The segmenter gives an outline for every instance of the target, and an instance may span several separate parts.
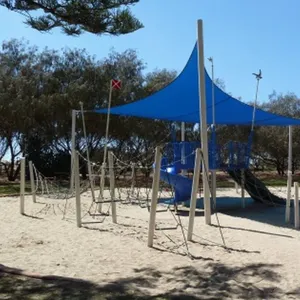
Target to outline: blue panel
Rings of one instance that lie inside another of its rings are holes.
[[[121,106],[111,108],[111,114],[127,116],[133,116],[154,119],[195,123],[199,123],[199,104],[197,54],[197,47],[195,46],[186,66],[179,76],[171,83],[163,89],[141,100]],[[252,124],[253,107],[241,102],[227,94],[215,85],[215,104],[216,124],[225,125],[248,125]],[[281,126],[294,125],[300,125],[300,119],[288,118],[257,109],[255,121],[255,125],[277,125]],[[207,123],[212,125],[212,81],[206,71],[206,90],[207,112]],[[107,113],[106,109],[94,111],[101,113]]]
[[[249,161],[251,149],[251,135],[248,143],[243,143],[232,141],[229,142],[222,147],[216,144],[212,140],[209,144],[209,170],[224,169],[228,170],[243,169],[247,169],[249,166]],[[170,142],[165,145],[164,152],[162,160],[161,169],[170,173],[175,174],[180,173],[181,170],[187,170],[194,169],[195,156],[195,152],[197,148],[201,147],[200,142]]]

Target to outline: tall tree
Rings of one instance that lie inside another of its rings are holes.
[[[33,72],[36,61],[36,51],[35,47],[29,47],[25,44],[15,40],[7,42],[3,42],[2,51],[0,54],[0,64],[1,68],[0,77],[1,86],[0,95],[0,113],[2,117],[0,127],[0,134],[2,138],[2,142],[6,142],[6,146],[1,146],[9,152],[10,162],[4,166],[9,180],[15,180],[18,175],[19,167],[17,158],[24,150],[24,131],[32,124],[31,120],[33,104],[32,97],[35,90]]]
[[[44,32],[48,32],[55,28],[59,27],[68,35],[79,35],[84,32],[89,32],[98,35],[106,34],[113,35],[120,35],[133,32],[143,27],[142,23],[133,15],[129,7],[139,2],[139,0],[71,0],[73,1],[65,0],[0,0],[0,5],[25,16],[26,20],[25,23],[29,25],[36,30]]]
[[[284,175],[287,166],[288,150],[288,129],[285,127],[274,127],[260,127],[256,128],[256,141],[254,149],[254,154],[265,164],[272,167],[275,167],[279,175]],[[270,101],[261,105],[262,109],[281,115],[298,118],[300,117],[300,100],[295,94],[288,94],[284,95],[273,92],[269,99]],[[296,126],[293,132],[293,149],[294,147],[293,156],[293,167],[296,168],[300,160],[300,156],[298,152],[299,144],[299,139],[300,131]]]

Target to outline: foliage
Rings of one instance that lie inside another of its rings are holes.
[[[129,7],[139,2],[139,0],[90,0],[86,1],[76,0],[71,1],[67,0],[4,0],[0,0],[0,5],[25,16],[26,20],[25,23],[29,25],[33,28],[39,31],[46,32],[58,27],[62,29],[65,34],[78,36],[84,32],[100,35],[104,34],[115,35],[120,35],[133,32],[143,27],[142,23],[134,17]]]
[[[256,142],[254,150],[255,155],[260,159],[260,161],[268,166],[275,167],[278,173],[279,174],[284,175],[287,166],[288,154],[288,128],[284,127],[274,127],[260,127],[256,129],[257,142]],[[298,99],[296,95],[291,94],[283,95],[274,93],[270,95],[270,101],[261,105],[261,108],[270,112],[291,117],[300,118],[300,99]],[[300,156],[297,150],[299,147],[299,141],[300,133],[299,128],[295,127],[293,131],[293,171],[298,167],[300,160]]]
[[[9,180],[14,181],[19,175],[19,156],[24,155],[34,162],[37,168],[48,177],[64,173],[69,173],[71,144],[71,110],[77,110],[77,123],[76,148],[84,157],[88,148],[93,161],[102,162],[104,145],[108,143],[109,147],[121,160],[142,161],[145,166],[152,163],[155,146],[171,140],[171,126],[175,127],[177,132],[177,140],[180,140],[180,124],[146,119],[111,116],[108,141],[105,141],[106,116],[89,112],[95,107],[107,108],[110,79],[115,78],[122,80],[123,85],[121,90],[113,90],[112,106],[129,103],[150,95],[170,83],[176,76],[176,72],[163,69],[145,73],[145,64],[137,55],[135,51],[130,49],[120,53],[113,51],[104,59],[98,61],[84,50],[76,49],[65,49],[61,52],[48,49],[41,51],[22,40],[12,40],[3,43],[0,53],[0,112],[1,116],[0,133],[0,159]],[[287,168],[288,142],[288,129],[277,127],[255,127],[253,154],[252,160],[256,168],[275,168],[282,176]],[[284,95],[273,93],[268,102],[259,106],[265,110],[293,117],[300,117],[300,100],[293,94]],[[219,144],[224,145],[231,140],[246,142],[250,132],[250,126],[217,126],[217,140]],[[297,170],[300,160],[300,153],[295,151],[299,148],[300,134],[299,128],[294,128],[294,144],[293,169]],[[186,124],[186,140],[199,140],[199,133],[192,124]],[[83,123],[81,111],[81,102],[85,111]],[[83,176],[86,162],[81,160]],[[86,125],[87,136],[84,135],[83,124]],[[216,81],[221,85],[226,86],[220,81]],[[11,161],[5,162],[6,156]]]
[[[2,162],[5,167],[8,179],[13,181],[17,178],[19,171],[18,157],[23,154],[30,160],[47,176],[54,176],[58,173],[69,173],[71,144],[71,109],[77,110],[77,125],[76,147],[84,156],[88,147],[92,160],[101,161],[103,156],[103,147],[106,142],[105,138],[106,116],[88,112],[84,113],[87,136],[83,133],[83,122],[80,110],[82,102],[84,110],[107,106],[109,85],[111,78],[120,78],[124,84],[120,91],[114,91],[112,105],[124,104],[146,96],[170,82],[175,77],[175,73],[165,70],[157,71],[144,75],[145,65],[137,56],[135,51],[129,50],[119,53],[112,51],[107,58],[99,61],[87,54],[85,50],[76,49],[72,50],[66,49],[61,52],[45,49],[40,52],[23,41],[12,40],[3,43],[0,55],[0,80],[1,84],[0,99],[0,112],[3,117],[0,127],[0,154],[2,159],[5,155],[11,158],[9,163]],[[158,140],[163,141],[168,139],[169,125],[163,122],[112,116],[110,126],[108,143],[115,153],[126,159],[134,160],[143,155],[153,151]]]

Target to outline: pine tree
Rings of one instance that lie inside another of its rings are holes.
[[[143,27],[143,25],[132,13],[129,7],[139,2],[139,0],[0,0],[0,5],[5,7],[12,11],[17,12],[25,16],[25,23],[37,30],[43,32],[48,32],[55,28],[61,28],[66,35],[78,36],[84,32],[88,32],[93,34],[100,35],[106,34],[115,36],[133,32]]]

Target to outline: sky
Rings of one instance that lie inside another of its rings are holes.
[[[0,42],[14,38],[20,39],[24,38],[41,49],[45,47],[54,49],[71,48],[84,48],[98,59],[106,57],[112,48],[120,53],[129,48],[137,50],[138,55],[147,65],[146,72],[164,68],[180,72],[184,67],[191,53],[197,37],[197,20],[202,19],[204,23],[204,44],[205,58],[213,56],[215,67],[215,78],[221,78],[225,83],[227,92],[231,93],[234,97],[241,97],[243,101],[254,101],[256,82],[252,73],[262,69],[262,78],[258,98],[259,102],[267,101],[269,96],[274,90],[278,93],[287,93],[292,92],[300,96],[300,88],[298,70],[300,70],[300,40],[299,36],[300,22],[300,0],[180,0],[142,0],[131,9],[144,25],[143,29],[127,35],[116,37],[85,34],[78,37],[68,37],[59,30],[48,33],[41,33],[30,28],[23,23],[23,17],[0,6]],[[210,63],[206,58],[206,68],[210,74]]]

